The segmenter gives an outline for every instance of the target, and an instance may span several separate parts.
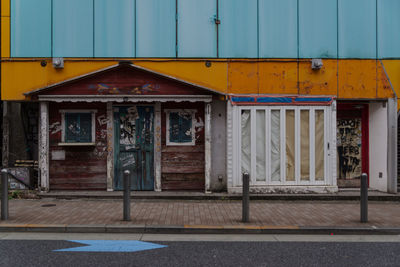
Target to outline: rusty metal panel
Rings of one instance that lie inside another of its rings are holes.
[[[338,87],[338,98],[342,99],[346,98],[351,99],[371,99],[376,98],[376,94],[377,84],[376,77],[377,65],[376,60],[338,60],[338,78],[339,82]]]
[[[297,34],[298,30],[297,19],[297,0],[282,0],[278,1],[274,0],[259,0],[258,14],[259,18],[258,20],[259,30],[259,57],[264,58],[297,58]]]
[[[338,48],[339,58],[376,58],[377,53],[376,44],[376,0],[338,0]]]
[[[131,0],[118,0],[117,2],[106,0],[95,0],[94,15],[95,20],[94,24],[95,36],[95,45],[94,43],[95,51],[95,57],[135,57],[135,2]]]
[[[337,58],[337,0],[299,0],[299,58]]]
[[[53,0],[53,57],[93,57],[94,53],[93,48],[93,0]]]
[[[216,0],[204,0],[200,1],[196,0],[187,0],[183,1],[178,1],[178,46],[178,57],[217,57],[217,26],[215,22],[217,11],[217,7]]]
[[[176,0],[136,0],[136,57],[176,57]]]
[[[396,0],[378,0],[378,12],[377,16],[378,22],[378,58],[400,58],[400,36],[399,32],[400,26],[400,18],[399,14],[400,10],[400,1]]]
[[[298,94],[298,89],[297,83],[298,73],[297,62],[258,62],[259,84],[259,94]]]
[[[11,0],[11,57],[51,57],[51,29],[52,25],[51,10],[51,0],[31,1],[33,0]]]
[[[243,94],[258,94],[258,64],[251,62],[228,62],[228,93]]]
[[[254,58],[258,57],[258,53],[257,10],[257,0],[219,0],[219,18],[221,23],[219,26],[219,48],[218,46],[219,53],[219,57],[226,58]]]
[[[323,60],[323,67],[319,70],[312,70],[311,66],[311,62],[299,62],[299,93],[307,95],[337,95],[337,86],[338,84],[337,79],[337,75],[338,65],[337,60]]]

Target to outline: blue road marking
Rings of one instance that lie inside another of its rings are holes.
[[[133,240],[69,240],[70,242],[74,242],[83,244],[88,246],[83,246],[71,248],[62,249],[54,250],[56,252],[116,252],[134,252],[155,249],[167,247],[168,246],[152,243]]]

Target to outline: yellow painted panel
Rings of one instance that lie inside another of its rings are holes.
[[[228,93],[239,94],[258,94],[258,64],[253,62],[228,62]]]
[[[398,98],[400,98],[400,60],[383,60],[382,62],[387,74],[391,84],[396,93]]]
[[[152,70],[168,75],[170,75],[183,80],[207,87],[213,90],[225,93],[227,92],[227,62],[211,62],[211,66],[207,67],[203,61],[201,62],[176,61],[168,62],[163,62],[145,61],[139,60],[134,62],[134,64]]]
[[[10,15],[10,0],[1,0],[1,16],[4,17],[9,17]]]
[[[337,60],[329,60],[323,59],[323,67],[319,70],[312,70],[311,66],[311,62],[299,62],[299,94],[306,95],[337,95],[337,84],[337,64],[338,64]]]
[[[394,93],[391,86],[388,78],[382,65],[380,61],[377,61],[377,98],[390,98],[394,97]]]
[[[359,99],[371,99],[376,98],[377,83],[376,76],[377,67],[376,60],[339,60],[338,63],[339,86],[338,87],[338,98]]]
[[[298,68],[297,62],[260,62],[258,67],[259,77],[259,94],[298,94],[297,77]]]
[[[10,57],[10,18],[8,17],[1,17],[1,57],[3,58]]]
[[[82,75],[110,66],[117,64],[117,62],[109,61],[92,61],[88,62],[74,61],[64,61],[64,69],[56,69],[52,67],[51,61],[47,61],[47,66],[42,68],[40,61],[30,62],[21,62],[15,61],[13,62],[2,62],[2,70],[1,77],[2,100],[24,100],[25,98],[24,93],[73,78]]]

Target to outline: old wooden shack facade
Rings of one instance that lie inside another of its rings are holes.
[[[39,161],[39,187],[43,190],[121,190],[122,171],[128,169],[132,174],[132,190],[188,190],[241,192],[241,173],[250,172],[252,192],[335,192],[340,187],[359,187],[361,173],[369,173],[369,187],[380,191],[393,192],[397,191],[397,96],[400,91],[400,38],[396,30],[400,25],[400,2],[394,0],[169,0],[1,0],[1,91],[6,110],[33,110],[38,114],[36,125],[33,119],[10,119],[10,111],[4,116],[3,166],[12,166],[16,157],[10,141],[16,132],[24,132],[21,143],[34,152],[20,157]]]

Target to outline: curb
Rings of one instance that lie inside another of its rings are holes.
[[[400,228],[396,227],[385,227],[379,228],[374,226],[356,227],[313,227],[291,226],[258,226],[254,225],[238,226],[220,226],[198,225],[169,226],[123,225],[107,225],[103,224],[97,225],[72,225],[57,224],[51,225],[29,224],[0,224],[0,232],[32,232],[55,233],[120,233],[175,234],[296,234],[313,235],[317,234],[324,235],[400,235]]]
[[[317,195],[313,194],[287,195],[276,194],[274,195],[250,195],[250,200],[256,201],[259,200],[288,201],[360,201],[360,195],[325,195],[321,194]],[[199,201],[206,200],[229,201],[235,201],[242,200],[242,195],[204,195],[200,196],[176,195],[136,195],[132,194],[130,199],[137,200],[182,200],[180,201],[189,200],[195,200]],[[122,199],[123,195],[87,195],[65,194],[61,195],[48,193],[39,193],[38,196],[43,199],[47,198],[72,200],[73,199],[94,199],[98,200],[117,199]],[[368,195],[368,201],[387,201],[400,202],[400,195],[395,194],[393,195]]]

